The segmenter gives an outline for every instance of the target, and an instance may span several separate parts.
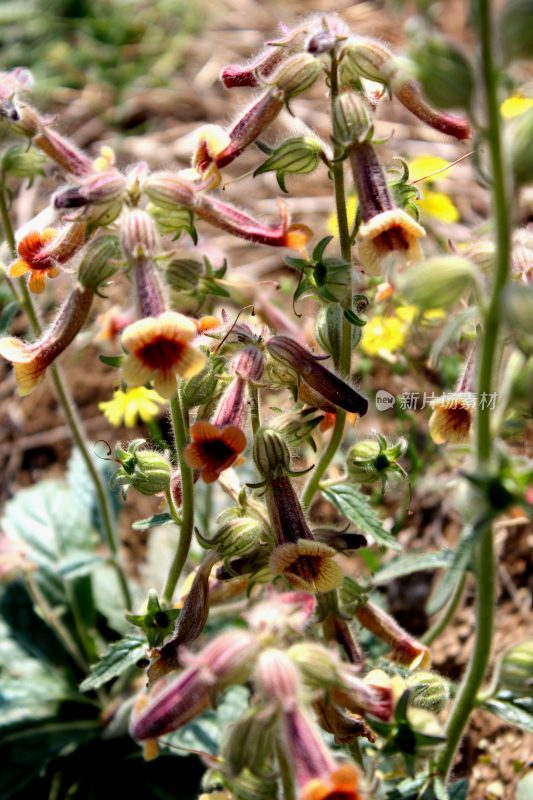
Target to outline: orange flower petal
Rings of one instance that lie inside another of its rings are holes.
[[[19,277],[27,273],[30,269],[30,267],[24,259],[20,258],[11,265],[9,269],[9,275],[14,278]]]
[[[32,270],[31,273],[28,285],[31,292],[38,294],[42,293],[44,291],[46,283],[46,273],[43,271],[38,271]]]

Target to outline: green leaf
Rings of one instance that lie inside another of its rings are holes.
[[[382,523],[371,504],[369,498],[365,495],[354,485],[346,483],[340,483],[322,489],[323,495],[333,504],[335,508],[363,532],[372,536],[377,545],[396,550],[402,549],[400,545],[389,532],[385,530]]]
[[[10,331],[12,322],[20,307],[19,302],[15,300],[5,305],[0,314],[0,335],[7,335]]]
[[[107,652],[99,662],[94,666],[90,675],[80,684],[80,690],[84,692],[98,688],[136,664],[136,662],[145,657],[145,639],[135,636],[128,636],[112,644]]]
[[[521,698],[512,702],[505,701],[495,698],[482,703],[482,707],[494,714],[508,723],[530,733],[533,733],[533,698]]]
[[[104,559],[101,555],[84,552],[72,555],[59,561],[57,567],[57,573],[66,580],[72,580],[72,579],[88,575],[97,567],[101,565]]]
[[[455,782],[448,787],[448,792],[449,800],[467,800],[468,793],[469,783],[467,778],[463,778]]]
[[[483,527],[469,526],[465,530],[451,558],[450,564],[429,600],[427,606],[427,613],[431,615],[438,611],[447,603],[469,565],[473,549],[477,541],[483,530]]]
[[[124,355],[113,356],[109,356],[101,354],[99,356],[99,360],[106,365],[115,368],[120,368],[125,358]]]
[[[156,527],[173,523],[173,520],[171,516],[168,512],[163,512],[161,513],[155,514],[148,518],[137,520],[132,525],[133,530],[147,530]]]
[[[321,261],[325,251],[329,244],[334,238],[332,235],[328,235],[319,241],[313,250],[312,255],[312,259],[315,263]]]
[[[411,553],[400,556],[392,560],[374,574],[372,580],[373,586],[380,586],[386,584],[395,579],[401,577],[420,571],[433,570],[449,566],[452,558],[452,552],[445,550],[437,552],[429,552]]]
[[[367,320],[360,317],[356,315],[352,309],[344,309],[343,315],[349,323],[355,327],[363,327],[367,324]]]

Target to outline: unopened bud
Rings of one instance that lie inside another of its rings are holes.
[[[194,200],[194,192],[191,184],[181,178],[177,174],[170,172],[154,172],[147,179],[144,186],[144,190],[146,194],[155,205],[167,210],[172,211],[178,206],[191,206]]]
[[[118,443],[115,449],[115,455],[121,466],[111,479],[112,488],[121,487],[125,494],[130,486],[145,495],[151,496],[169,489],[171,469],[164,456],[156,451],[140,449],[146,441],[142,439],[136,439],[130,443],[126,451]]]
[[[277,172],[278,183],[287,174],[308,174],[314,171],[319,164],[322,151],[322,145],[319,139],[307,136],[291,138],[285,141],[274,150],[266,161],[254,172],[254,176],[271,171]]]
[[[225,363],[223,359],[215,357],[211,357],[205,367],[198,373],[184,383],[181,391],[182,401],[185,407],[189,409],[207,403],[213,396],[217,386],[219,375],[222,371]]]
[[[305,92],[313,85],[324,70],[323,64],[312,55],[308,53],[300,53],[291,57],[281,64],[272,77],[271,83],[283,92],[286,100],[290,99]]]
[[[85,249],[85,251],[78,270],[78,276],[80,283],[84,286],[91,288],[95,291],[114,275],[117,269],[114,259],[117,259],[119,255],[118,239],[114,236],[110,235],[104,235],[90,240]]]
[[[454,255],[447,256],[436,256],[418,264],[398,278],[397,287],[401,295],[409,302],[424,310],[436,308],[447,308],[466,295],[468,291],[477,285],[478,278],[476,268],[468,259]]]
[[[510,143],[511,157],[511,163],[515,182],[517,186],[522,186],[527,185],[533,182],[533,149],[530,144],[533,139],[533,107],[523,114],[517,117],[510,122],[507,137]]]
[[[366,439],[358,442],[351,447],[346,458],[347,469],[349,477],[359,483],[371,483],[384,476],[389,469],[393,466],[398,458],[407,451],[407,441],[402,437],[393,445],[389,445],[383,437],[377,436],[373,439]]]
[[[120,227],[120,234],[121,244],[125,254],[128,259],[134,261],[148,257],[154,257],[156,250],[158,237],[155,223],[152,218],[147,212],[140,209],[133,209],[125,218]]]
[[[502,10],[495,29],[499,31],[501,44],[504,56],[507,62],[518,60],[527,60],[533,58],[533,36],[531,22],[533,15],[533,0],[508,0]]]
[[[232,359],[230,368],[232,372],[241,378],[257,384],[262,379],[265,362],[265,357],[263,351],[253,345],[245,348]]]
[[[183,258],[173,258],[167,265],[165,271],[165,279],[170,288],[180,291],[194,291],[198,286],[199,282],[204,270],[203,264],[195,259]]]
[[[505,652],[499,666],[498,679],[498,687],[513,692],[514,696],[529,697],[533,696],[533,639],[529,639],[511,647]]]
[[[414,72],[421,84],[425,95],[432,104],[441,109],[460,108],[468,110],[471,105],[475,84],[473,69],[469,59],[459,48],[445,38],[438,36],[422,37],[410,54],[414,63]]]
[[[299,673],[293,661],[288,654],[281,650],[271,648],[263,652],[259,657],[256,670],[258,681],[266,698],[274,700],[283,711],[291,711],[296,705],[300,687]]]
[[[360,143],[366,140],[371,130],[372,122],[369,108],[361,96],[351,91],[347,91],[340,94],[335,100],[333,118],[334,137],[341,145],[348,146]]]
[[[407,676],[406,681],[407,688],[411,689],[411,693],[409,702],[411,706],[426,709],[434,713],[438,713],[444,708],[448,701],[450,695],[448,682],[435,673],[427,671],[416,671]]]
[[[254,460],[258,470],[263,477],[267,479],[283,475],[290,471],[290,453],[287,445],[282,438],[279,433],[272,428],[263,427],[259,429],[254,439],[253,454]]]
[[[1,159],[2,172],[18,178],[32,178],[38,175],[44,175],[44,169],[48,160],[36,148],[18,145],[14,145],[6,150]]]
[[[277,730],[277,715],[275,710],[268,710],[251,706],[237,722],[231,725],[222,752],[224,759],[233,775],[241,775],[246,768],[257,771],[269,761],[274,747]],[[213,800],[213,794],[205,795],[209,800]],[[258,795],[254,795],[255,800]]]
[[[340,336],[339,331],[341,331],[343,314],[340,304],[328,304],[322,306],[318,313],[315,330],[315,333],[318,344],[327,352],[331,355],[335,355],[339,352],[340,344]]]
[[[332,652],[319,643],[306,641],[294,645],[288,650],[287,654],[297,665],[307,684],[312,688],[330,689],[339,683],[339,677],[338,664]]]
[[[252,552],[257,548],[262,528],[259,522],[251,517],[238,516],[225,521],[217,530],[214,536],[208,540],[198,535],[199,540],[203,547],[215,550],[225,561],[231,558],[239,558]]]
[[[342,67],[356,79],[362,77],[376,82],[387,83],[394,69],[393,63],[395,57],[392,51],[379,41],[364,37],[354,37],[347,40],[341,48],[339,60]]]

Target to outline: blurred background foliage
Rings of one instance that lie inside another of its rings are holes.
[[[112,90],[115,102],[119,102],[126,91],[136,87],[157,87],[163,85],[183,64],[186,48],[191,36],[199,33],[208,13],[208,6],[203,0],[97,0],[4,0],[0,4],[0,46],[2,69],[9,69],[21,65],[31,68],[38,83],[40,95],[49,94],[59,87],[82,89],[87,83],[103,85]]]

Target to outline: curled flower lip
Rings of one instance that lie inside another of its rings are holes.
[[[126,328],[123,333],[121,339],[124,348],[128,354],[122,366],[124,379],[129,385],[136,386],[142,385],[152,379],[157,392],[164,398],[171,398],[176,391],[176,376],[191,377],[201,370],[207,361],[205,355],[190,344],[191,340],[197,335],[197,328],[193,321],[180,313],[169,311],[154,317],[149,317],[139,320]]]
[[[464,442],[468,440],[473,418],[473,410],[475,403],[475,394],[468,392],[456,392],[437,399],[432,402],[433,412],[430,418],[429,425],[430,434],[435,444],[442,444],[446,443],[455,444]]]
[[[41,293],[45,289],[46,277],[53,278],[59,275],[60,271],[56,266],[54,261],[45,251],[46,246],[56,238],[58,232],[54,229],[47,228],[40,233],[35,230],[27,234],[19,243],[17,248],[19,257],[9,268],[9,277],[21,277],[30,271],[29,289],[35,293]]]
[[[415,261],[420,259],[422,255],[418,239],[425,236],[425,229],[404,211],[396,207],[376,215],[360,227],[357,237],[358,250],[362,264],[371,272],[378,270],[382,260],[391,253],[396,252],[409,261]]]
[[[307,539],[300,539],[295,542],[281,545],[273,550],[270,560],[270,567],[274,575],[283,574],[291,584],[300,589],[313,592],[326,592],[338,587],[344,578],[341,568],[332,560],[336,553],[334,549],[319,542]]]
[[[207,483],[211,483],[217,480],[222,472],[237,462],[246,446],[246,436],[240,428],[234,425],[217,426],[207,421],[198,421],[191,426],[191,442],[186,448],[184,454],[186,462],[194,469],[200,469],[203,480]]]

